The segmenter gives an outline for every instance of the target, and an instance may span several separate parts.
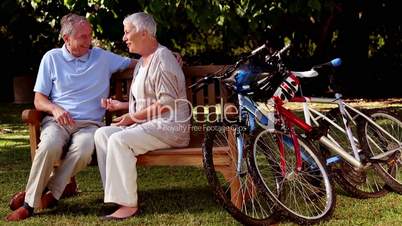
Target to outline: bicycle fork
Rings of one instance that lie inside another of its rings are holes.
[[[244,147],[244,138],[242,135],[243,130],[242,132],[241,124],[235,127],[235,134],[237,150],[237,164],[236,171],[237,175],[242,175],[243,173],[243,167]],[[239,96],[239,105],[241,106],[239,110],[240,119],[241,119],[240,123],[245,122],[248,118],[249,125],[246,125],[249,127],[250,131],[253,131],[255,127],[255,120],[253,116],[252,115],[248,115],[243,106],[242,105],[243,101]]]
[[[237,168],[236,170],[238,175],[240,175],[242,172],[243,150],[244,144],[244,140],[242,136],[241,137],[241,132],[239,128],[236,128],[235,133],[236,139],[236,143],[238,152],[237,161]]]
[[[302,169],[302,156],[299,142],[297,137],[292,127],[289,127],[290,129],[291,143],[294,149],[294,151],[296,158],[296,163],[295,170],[296,168],[296,173],[301,171]],[[277,139],[277,143],[279,148],[280,154],[280,163],[282,176],[285,177],[287,172],[286,168],[286,164],[285,155],[286,155],[285,150],[285,146],[283,140],[283,135],[278,133],[276,135]]]
[[[302,155],[299,141],[297,136],[294,130],[293,125],[290,121],[286,121],[285,123],[286,127],[290,134],[291,140],[291,144],[293,147],[296,158],[296,163],[295,169],[296,174],[302,170]],[[285,155],[285,150],[284,139],[283,134],[277,133],[276,134],[276,139],[280,154],[280,161],[281,173],[283,177],[285,177],[287,173]],[[280,119],[279,120],[279,115],[275,115],[277,116],[274,118],[278,118],[278,122],[275,123],[277,128],[278,127],[283,127],[281,126],[284,122]]]
[[[342,99],[341,101],[342,95],[338,93],[336,93],[335,96],[338,101],[338,104],[340,112],[342,116],[342,120],[345,127],[347,136],[348,136],[349,142],[351,145],[355,159],[360,162],[360,158],[358,148],[357,148],[355,140],[350,127],[349,125],[348,118],[346,114],[345,106],[343,104]]]

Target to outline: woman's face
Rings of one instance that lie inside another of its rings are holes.
[[[67,46],[67,48],[72,55],[76,57],[80,57],[86,54],[91,46],[92,36],[92,30],[91,26],[87,23],[79,23],[74,26],[74,29],[71,35],[65,35],[64,39]]]
[[[136,28],[130,23],[124,25],[124,33],[123,40],[126,44],[128,48],[130,53],[134,53],[142,55],[141,54],[141,41],[143,38],[144,32],[138,32]]]

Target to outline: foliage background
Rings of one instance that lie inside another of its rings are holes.
[[[123,31],[122,21],[124,17],[134,12],[145,11],[153,14],[158,24],[158,39],[164,45],[175,51],[180,52],[188,64],[229,64],[235,62],[235,58],[269,40],[271,45],[278,48],[289,42],[293,43],[287,59],[292,70],[305,70],[316,64],[322,63],[336,57],[341,57],[344,63],[338,77],[344,94],[349,97],[366,97],[371,98],[402,97],[397,80],[402,68],[402,30],[400,20],[393,18],[398,18],[398,1],[386,0],[365,1],[331,0],[273,0],[269,1],[253,0],[151,0],[34,0],[3,0],[0,4],[0,51],[6,57],[1,62],[2,73],[4,82],[0,89],[0,101],[12,101],[12,78],[22,74],[31,74],[35,76],[42,55],[51,48],[60,47],[63,43],[58,39],[59,23],[62,16],[71,11],[85,16],[93,23],[95,44],[127,56],[127,50],[121,39]],[[325,94],[327,79],[322,77],[303,81],[304,89],[308,94]]]

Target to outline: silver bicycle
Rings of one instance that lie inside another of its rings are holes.
[[[335,98],[299,97],[290,100],[293,102],[302,102],[305,120],[307,124],[319,127],[333,143],[345,150],[346,153],[342,153],[332,154],[327,147],[323,152],[328,167],[333,170],[335,179],[342,188],[354,197],[363,198],[380,197],[384,195],[388,192],[386,184],[400,194],[402,190],[401,149],[402,143],[402,123],[397,116],[389,112],[382,110],[375,109],[371,110],[359,110],[344,101],[340,92],[335,92]],[[310,103],[316,103],[337,104],[338,107],[331,110],[325,114],[315,109]],[[295,76],[303,78],[317,76],[322,65],[314,67],[310,71],[300,72],[292,72]],[[335,59],[329,65],[336,66],[340,64],[340,59]],[[330,78],[330,87],[337,87],[334,83],[334,79]],[[365,167],[359,167],[362,163]]]

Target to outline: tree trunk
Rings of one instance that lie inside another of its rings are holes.
[[[365,6],[359,5],[354,1],[345,1],[341,15],[340,15],[338,47],[339,54],[344,61],[342,75],[341,75],[345,80],[340,82],[343,88],[344,86],[343,93],[347,96],[358,96],[367,95],[367,87],[363,85],[366,78],[367,70],[369,37],[368,32],[366,15],[367,11]]]

